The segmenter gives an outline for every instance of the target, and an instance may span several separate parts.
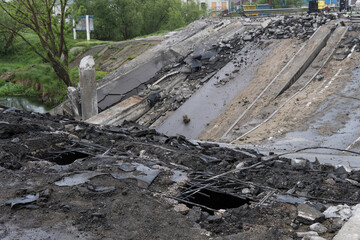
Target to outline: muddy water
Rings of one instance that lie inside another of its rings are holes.
[[[36,98],[32,97],[18,96],[7,96],[3,97],[0,97],[0,105],[2,105],[15,108],[22,110],[35,112],[42,113],[46,113],[46,112],[51,109],[47,107]]]

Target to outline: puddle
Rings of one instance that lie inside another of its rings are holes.
[[[0,105],[4,105],[4,106],[16,108],[22,110],[41,113],[46,113],[46,112],[51,109],[47,107],[41,102],[36,98],[32,97],[18,96],[7,96],[3,97],[0,97]]]

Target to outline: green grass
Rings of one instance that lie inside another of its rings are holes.
[[[136,58],[136,55],[134,54],[130,54],[132,55],[128,56],[128,60],[132,60],[132,59]]]
[[[0,75],[1,75],[7,72],[15,72],[14,83],[5,83],[3,80],[0,86],[0,95],[3,96],[8,95],[41,96],[46,103],[53,106],[65,100],[67,88],[63,82],[59,81],[54,71],[49,63],[44,63],[40,57],[34,52],[32,48],[19,37],[17,37],[10,52],[6,55],[0,55]],[[73,40],[70,33],[67,37],[68,50],[69,49],[80,46],[85,48],[84,49],[75,54],[69,54],[69,61],[75,59],[77,55],[82,53],[97,45],[112,43],[109,41],[92,40],[88,41],[83,39]],[[39,49],[42,49],[38,38],[35,34],[28,32],[23,33],[25,38]],[[73,82],[77,85],[78,81],[78,68],[69,69],[70,76]],[[97,80],[107,75],[107,73],[97,71]]]
[[[0,80],[0,96],[20,96],[18,95],[27,96],[37,96],[38,94],[36,89],[32,87],[20,84],[10,83],[12,82],[6,82],[2,80]]]

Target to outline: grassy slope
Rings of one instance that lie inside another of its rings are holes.
[[[49,104],[56,104],[62,101],[66,94],[66,85],[59,81],[49,63],[43,63],[42,59],[34,53],[34,52],[21,38],[17,38],[10,53],[6,55],[0,55],[0,75],[9,72],[15,73],[14,79],[10,82],[5,82],[0,79],[0,96],[11,95],[17,95],[38,96],[45,100]],[[85,40],[72,40],[69,35],[68,42],[69,49],[75,46],[82,46],[88,49],[95,45],[107,43],[102,41],[92,40],[89,42]],[[31,33],[24,33],[25,37],[33,44],[41,49],[39,41],[36,35]],[[68,70],[74,82],[77,82],[78,76],[78,68]],[[99,78],[104,76],[104,73],[99,73]],[[70,55],[70,60],[75,57]]]

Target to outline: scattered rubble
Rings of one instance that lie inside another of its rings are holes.
[[[120,126],[95,126],[69,119],[20,111],[1,106],[0,166],[4,169],[0,171],[0,200],[2,211],[1,220],[7,223],[0,235],[6,239],[9,235],[9,229],[15,229],[26,225],[28,229],[40,229],[47,232],[47,222],[56,222],[66,236],[81,236],[86,239],[101,238],[142,239],[146,238],[199,239],[229,239],[233,236],[255,236],[265,239],[331,239],[358,208],[352,206],[360,203],[359,194],[360,188],[347,180],[360,181],[360,171],[350,171],[301,159],[289,159],[276,155],[264,156],[251,149],[228,149],[212,143],[196,143],[181,136],[169,137],[133,123],[127,122]],[[29,222],[29,213],[33,219]]]

